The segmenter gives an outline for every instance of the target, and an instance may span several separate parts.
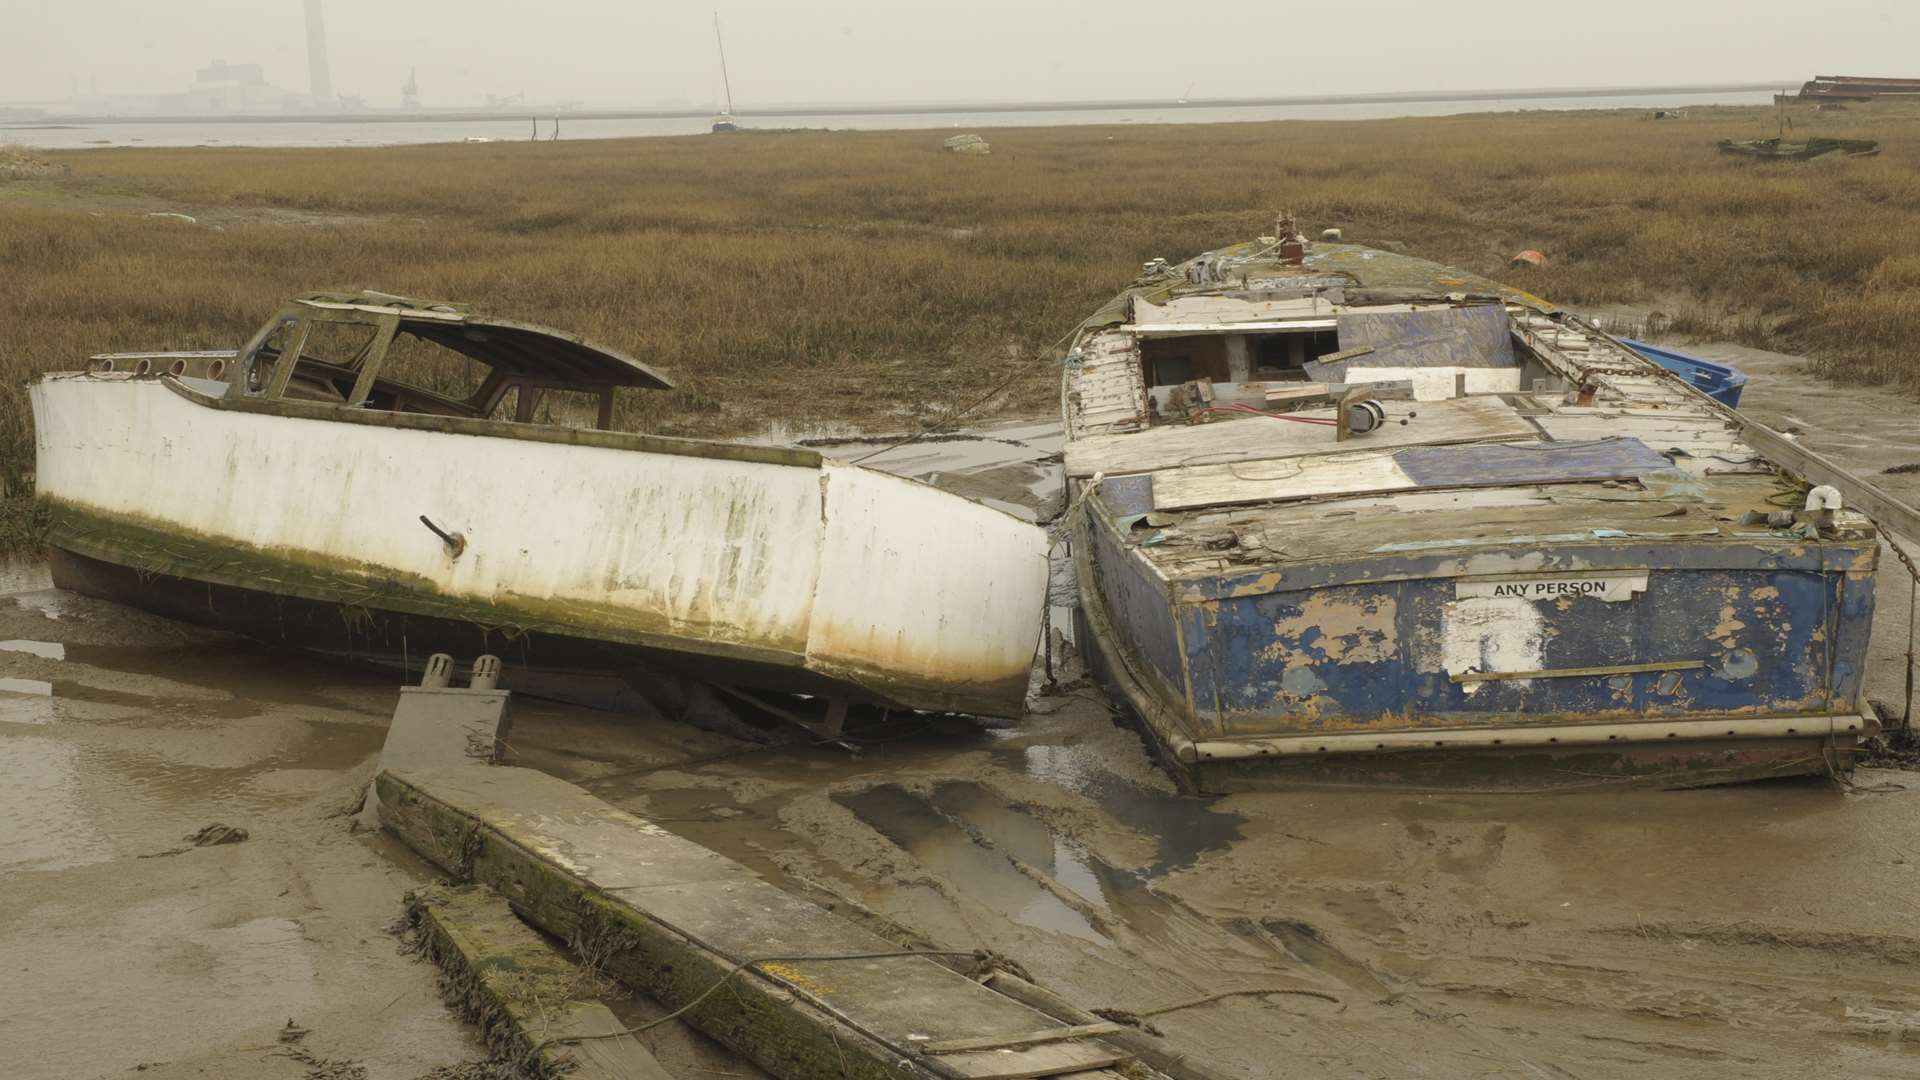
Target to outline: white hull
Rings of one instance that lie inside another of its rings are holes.
[[[38,449],[38,493],[54,508],[54,544],[94,558],[152,571],[121,534],[166,537],[166,551],[205,552],[163,568],[186,578],[259,573],[259,568],[288,567],[289,580],[258,583],[263,591],[333,590],[360,581],[377,598],[398,591],[444,610],[577,636],[799,668],[853,684],[898,705],[1016,715],[1038,637],[1047,573],[1045,534],[1033,525],[918,483],[802,454],[753,453],[722,445],[603,436],[596,440],[528,426],[469,422],[463,430],[500,429],[500,435],[460,434],[387,414],[289,415],[200,395],[174,380],[66,374],[46,377],[31,388]],[[423,515],[467,542],[458,556],[420,521]]]

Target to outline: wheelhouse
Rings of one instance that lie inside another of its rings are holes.
[[[94,357],[96,370],[173,375],[207,392],[233,400],[316,402],[354,409],[499,421],[610,429],[617,388],[670,389],[668,377],[609,348],[551,328],[477,315],[462,305],[416,300],[384,293],[364,292],[355,294],[307,294],[288,303],[236,353],[123,354]]]

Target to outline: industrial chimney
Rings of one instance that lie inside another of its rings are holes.
[[[335,105],[330,75],[321,0],[305,0],[306,30],[310,77],[310,90],[314,107],[325,109]]]

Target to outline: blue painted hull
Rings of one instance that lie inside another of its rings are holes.
[[[1366,756],[1402,782],[1409,768],[1437,777],[1446,770],[1407,754],[1430,735],[1436,758],[1459,759],[1465,747],[1447,748],[1465,735],[1502,764],[1476,766],[1468,782],[1541,787],[1542,775],[1687,785],[1844,767],[1861,720],[1858,703],[1873,607],[1874,546],[1840,542],[1589,542],[1502,556],[1518,571],[1646,571],[1645,591],[1618,602],[1583,597],[1520,603],[1538,623],[1536,668],[1556,676],[1478,681],[1449,670],[1450,650],[1475,647],[1469,619],[1476,602],[1460,601],[1459,580],[1487,572],[1484,551],[1374,555],[1172,582],[1161,581],[1095,496],[1083,518],[1081,586],[1096,673],[1138,712],[1170,762],[1196,790],[1241,789],[1255,773],[1284,778],[1307,764],[1352,776]],[[1812,746],[1792,717],[1833,717],[1846,738]],[[1245,748],[1264,740],[1293,744],[1291,751],[1217,756],[1206,747]],[[1721,740],[1704,722],[1755,726],[1753,739]],[[1557,732],[1613,732],[1566,747],[1542,746]],[[1623,672],[1618,669],[1697,662],[1699,666]],[[1299,753],[1318,738],[1332,754]]]

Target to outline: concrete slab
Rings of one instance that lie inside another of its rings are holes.
[[[1036,1034],[1069,1026],[925,957],[895,955],[899,947],[757,877],[745,867],[602,802],[576,786],[528,769],[464,768],[385,771],[377,779],[383,823],[425,856],[457,875],[495,887],[530,921],[599,960],[604,969],[670,1007],[689,1006],[687,1020],[787,1080],[902,1080],[906,1077],[983,1080],[1090,1074],[1132,1060],[1132,1055],[1091,1037],[1031,1044]],[[998,1039],[1006,1045],[971,1053],[928,1054],[927,1044]]]
[[[403,686],[381,755],[381,769],[445,767],[470,762],[484,764],[498,760],[510,729],[510,692],[493,689]]]
[[[524,1074],[545,1078],[564,1075],[573,1080],[674,1080],[636,1037],[620,1034],[625,1027],[597,995],[605,980],[587,971],[516,917],[505,899],[481,886],[456,886],[417,891],[409,896],[409,912],[425,951],[446,973],[445,985],[456,1006],[479,1023],[490,1046]]]

